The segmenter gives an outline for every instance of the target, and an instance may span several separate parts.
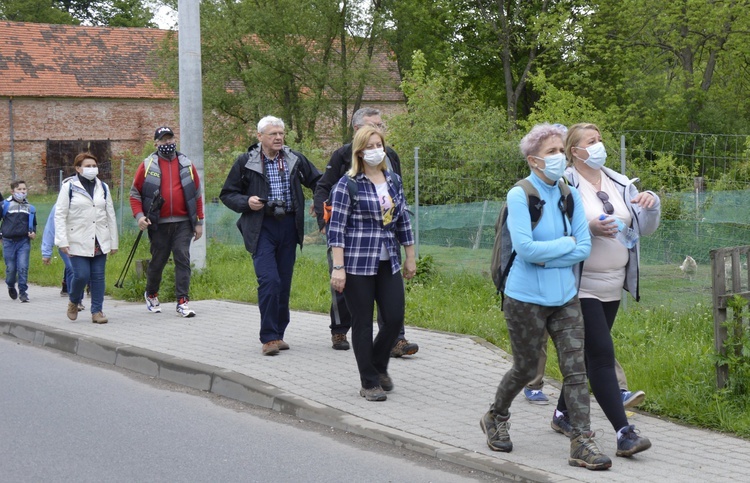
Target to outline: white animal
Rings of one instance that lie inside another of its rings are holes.
[[[685,275],[689,280],[693,280],[696,274],[697,270],[697,263],[692,257],[688,255],[683,262],[679,267],[680,269]]]

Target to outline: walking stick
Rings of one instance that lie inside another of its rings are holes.
[[[122,271],[115,283],[115,288],[122,288],[123,286],[125,276],[129,269],[135,254],[144,230],[140,230],[129,254]],[[158,211],[161,207],[163,200],[160,196],[159,190],[155,190],[154,199],[148,212],[146,215],[147,219],[153,212]]]

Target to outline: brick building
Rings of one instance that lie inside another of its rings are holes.
[[[99,157],[101,177],[108,182],[111,177],[111,160],[117,160],[127,152],[140,154],[147,143],[152,142],[155,127],[166,124],[178,129],[176,96],[173,92],[155,87],[155,55],[169,31],[140,28],[108,28],[9,22],[0,23],[0,191],[7,193],[12,176],[26,180],[34,192],[54,191],[59,186],[60,176],[72,174],[72,160],[82,150],[89,150]],[[119,172],[119,160],[114,168]]]

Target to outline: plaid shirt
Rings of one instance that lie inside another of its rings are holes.
[[[392,224],[383,227],[383,215],[375,186],[362,172],[355,177],[358,189],[358,203],[352,205],[347,186],[346,175],[338,181],[331,192],[332,206],[332,215],[327,231],[329,246],[344,248],[344,258],[345,270],[347,274],[370,276],[377,274],[380,259],[381,247],[384,242],[390,257],[391,267],[394,274],[400,270],[400,245],[413,245],[414,241],[403,189],[398,189],[393,180],[397,175],[386,170],[385,174],[389,192],[395,207]]]
[[[288,165],[284,156],[283,151],[279,151],[274,158],[270,159],[260,150],[266,174],[270,184],[270,190],[269,201],[274,200],[284,200],[287,212],[294,212],[295,209],[291,192]]]

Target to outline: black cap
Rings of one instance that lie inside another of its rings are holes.
[[[170,128],[166,126],[163,126],[156,129],[154,136],[154,140],[159,140],[165,135],[170,135],[174,136],[173,132]]]

